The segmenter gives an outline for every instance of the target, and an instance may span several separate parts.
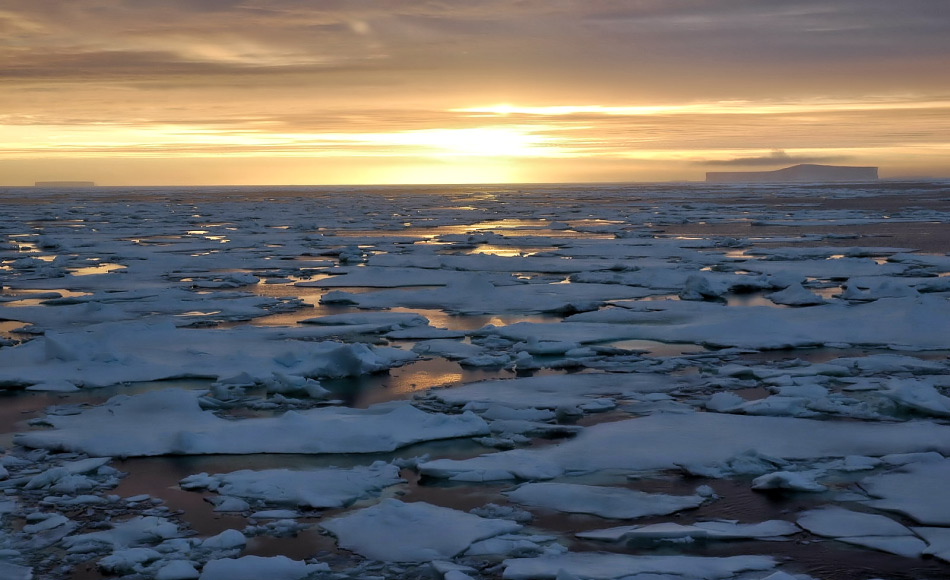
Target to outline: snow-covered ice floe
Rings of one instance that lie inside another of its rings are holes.
[[[510,559],[504,562],[505,570],[503,576],[506,580],[556,579],[565,577],[604,580],[627,578],[646,577],[700,580],[716,580],[734,577],[743,572],[772,570],[777,564],[775,560],[766,556],[699,557],[691,556],[640,556],[606,553],[571,553],[546,557]]]
[[[919,557],[928,545],[913,533],[910,529],[883,515],[853,511],[834,506],[804,512],[797,521],[802,528],[819,536],[828,537],[844,542],[867,547],[908,557]]]
[[[332,468],[297,471],[285,469],[276,469],[260,471],[244,470],[223,474],[210,475],[206,473],[196,474],[183,479],[180,484],[183,489],[208,489],[222,496],[265,504],[287,505],[317,508],[327,508],[344,507],[359,499],[375,494],[384,488],[404,482],[399,476],[399,467],[377,461],[368,467],[359,466],[348,469]]]
[[[332,407],[287,412],[279,416],[234,420],[222,418],[199,407],[198,393],[174,388],[131,396],[118,395],[103,405],[75,415],[49,416],[45,419],[54,429],[24,433],[17,436],[17,444],[29,447],[80,452],[100,456],[122,456],[277,453],[371,453],[389,451],[418,442],[489,434],[488,426],[482,419],[471,413],[452,415],[426,413],[406,403],[383,404],[364,410]],[[162,421],[153,420],[157,413]]]
[[[376,560],[403,562],[419,562],[452,558],[464,551],[476,541],[519,530],[522,525],[503,519],[488,519],[472,514],[420,502],[406,503],[393,499],[385,499],[377,505],[319,524],[338,538],[340,546]]]
[[[950,336],[929,321],[950,319],[950,303],[943,297],[921,296],[909,298],[887,298],[856,306],[829,304],[803,309],[779,309],[760,306],[728,306],[707,302],[656,301],[574,315],[559,323],[521,323],[496,329],[497,335],[514,340],[526,340],[533,337],[564,340],[572,338],[585,343],[627,339],[644,339],[671,342],[697,343],[719,347],[737,347],[759,349],[780,349],[838,344],[926,349],[950,349]]]
[[[655,524],[623,526],[605,529],[580,532],[576,534],[579,538],[610,542],[637,541],[730,540],[757,539],[781,539],[800,532],[801,528],[790,522],[782,520],[771,520],[764,522],[749,524],[742,524],[731,521],[705,521],[687,525],[672,522]]]
[[[648,516],[665,515],[702,505],[708,498],[702,495],[676,496],[665,494],[652,494],[630,489],[565,483],[542,482],[524,484],[514,490],[505,493],[509,500],[524,505],[547,508],[563,512],[593,514],[604,518],[621,519],[630,519]]]
[[[587,473],[603,470],[645,471],[697,466],[715,466],[749,449],[778,458],[808,460],[855,455],[879,455],[936,450],[950,455],[950,427],[925,421],[888,424],[819,421],[784,417],[760,417],[697,412],[671,414],[663,413],[588,427],[575,438],[559,445],[535,450],[521,449],[490,454],[464,460],[438,459],[420,464],[419,470],[427,476],[462,481],[483,481],[513,479],[551,479],[569,473]]]
[[[287,337],[278,329],[246,327],[226,330],[177,328],[169,324],[124,324],[96,326],[78,331],[50,332],[17,348],[0,350],[0,385],[41,387],[46,383],[69,382],[78,387],[100,387],[119,383],[193,377],[224,379],[240,374],[260,382],[272,379],[275,374],[311,378],[344,377],[382,371],[416,358],[414,354],[393,348],[325,341],[281,340]]]

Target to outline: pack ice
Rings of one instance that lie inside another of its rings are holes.
[[[947,182],[887,182],[871,184],[720,185],[648,184],[346,188],[98,188],[73,194],[0,187],[0,386],[4,391],[0,463],[0,578],[65,580],[80,575],[177,580],[428,578],[447,579],[828,580],[861,576],[853,561],[883,578],[950,576],[950,508],[943,489],[950,474],[950,258],[945,240]]]

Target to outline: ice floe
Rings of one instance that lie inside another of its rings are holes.
[[[342,377],[382,371],[415,358],[414,354],[393,348],[325,341],[317,342],[280,339],[279,331],[263,328],[247,328],[224,331],[179,329],[169,325],[126,324],[118,326],[103,326],[81,331],[49,333],[17,348],[0,350],[0,385],[40,385],[66,381],[82,387],[106,386],[118,383],[188,377],[223,379],[242,373],[260,382],[270,380],[276,374],[303,377]]]
[[[852,307],[846,305],[828,304],[802,309],[779,309],[757,306],[727,306],[715,303],[674,301],[643,303],[635,307],[606,309],[574,315],[559,323],[520,323],[496,329],[497,335],[514,340],[526,340],[533,336],[561,340],[572,339],[587,343],[626,339],[642,339],[703,344],[712,346],[772,349],[817,346],[829,344],[847,344],[926,349],[950,348],[950,338],[939,328],[927,322],[950,318],[950,302],[930,295],[908,298],[886,298]]]
[[[466,550],[476,541],[519,530],[522,525],[503,519],[487,519],[471,514],[420,502],[406,503],[393,499],[386,499],[378,504],[329,521],[323,522],[319,525],[337,537],[340,547],[351,550],[371,559],[398,562],[418,562],[449,559]]]
[[[867,504],[877,508],[899,512],[922,524],[941,526],[950,526],[950,504],[943,491],[950,475],[950,460],[944,459],[931,461],[918,461],[906,464],[897,471],[870,476],[862,480],[862,485],[870,495],[877,498]]]
[[[417,442],[489,434],[487,423],[472,413],[457,415],[430,414],[404,403],[385,404],[368,409],[319,408],[301,411],[289,411],[280,416],[232,420],[222,418],[200,408],[197,393],[176,389],[167,389],[133,396],[119,395],[102,405],[76,415],[49,416],[45,419],[54,429],[20,434],[17,438],[19,444],[30,447],[75,451],[101,456],[144,456],[174,454],[322,453],[367,453],[389,451]],[[152,421],[156,413],[161,413],[162,422]]]
[[[580,532],[575,535],[580,538],[610,542],[643,541],[722,540],[760,539],[781,539],[801,532],[800,528],[793,523],[783,520],[771,520],[764,522],[749,524],[742,524],[732,521],[708,521],[685,525],[670,522],[657,524],[625,526]]]
[[[502,405],[517,409],[531,408],[554,409],[569,407],[583,408],[594,403],[598,400],[620,398],[636,398],[639,394],[668,392],[689,383],[689,379],[674,379],[668,376],[650,373],[624,374],[593,373],[587,374],[542,376],[478,382],[432,392],[430,396],[443,403],[477,409],[481,405]]]
[[[575,438],[555,446],[534,450],[514,450],[463,460],[439,459],[420,464],[420,471],[429,476],[464,481],[515,479],[550,479],[568,473],[615,469],[635,471],[671,469],[682,466],[719,464],[752,447],[762,453],[785,459],[815,459],[853,455],[879,456],[883,454],[935,450],[950,454],[950,427],[927,422],[912,422],[897,424],[842,423],[782,417],[762,417],[708,413],[660,414],[588,427]],[[612,454],[599,453],[603,449],[613,449]]]
[[[909,557],[920,556],[927,545],[908,528],[885,516],[848,510],[834,506],[830,506],[802,513],[797,521],[798,525],[810,532],[820,536],[830,537],[840,541]]]
[[[569,284],[562,288],[553,287],[549,284],[527,284],[496,286],[486,279],[477,279],[459,283],[451,283],[441,288],[410,290],[384,290],[368,293],[349,293],[340,291],[322,297],[322,303],[354,305],[363,308],[391,308],[396,307],[430,309],[441,309],[448,313],[469,315],[511,313],[527,314],[534,313],[553,313],[568,314],[596,309],[610,300],[640,298],[657,293],[641,288],[608,284]]]
[[[317,572],[327,572],[330,568],[325,564],[311,564],[281,556],[264,557],[258,556],[246,556],[239,558],[223,558],[210,561],[202,570],[199,580],[258,580],[264,578],[275,580],[303,580],[311,574]]]
[[[775,560],[766,556],[701,557],[693,556],[664,556],[646,555],[640,556],[606,553],[571,553],[560,555],[504,560],[505,570],[503,576],[506,580],[559,579],[565,576],[597,580],[644,577],[699,580],[715,580],[733,577],[742,572],[770,570],[776,566]]]
[[[523,484],[516,489],[505,493],[509,500],[523,505],[546,508],[569,513],[585,513],[613,519],[631,519],[648,516],[666,515],[687,509],[698,507],[707,501],[708,497],[702,495],[680,496],[644,492],[624,488],[595,486],[566,483],[543,482]]]
[[[377,462],[369,466],[359,466],[349,469],[330,468],[301,471],[278,469],[260,471],[246,470],[222,474],[209,475],[205,473],[190,476],[182,480],[180,484],[183,489],[208,489],[222,496],[233,497],[264,504],[301,506],[315,508],[328,508],[343,507],[361,498],[367,497],[387,487],[403,482],[399,475],[399,468],[393,465]]]

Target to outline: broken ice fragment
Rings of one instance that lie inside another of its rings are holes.
[[[811,471],[794,472],[788,471],[778,471],[760,476],[753,480],[752,484],[752,488],[758,490],[769,490],[778,489],[798,491],[815,492],[827,491],[827,487],[815,481],[815,477],[820,473],[813,470]]]

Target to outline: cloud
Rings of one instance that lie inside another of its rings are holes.
[[[528,78],[547,89],[560,84],[639,94],[664,91],[685,96],[695,91],[744,92],[822,84],[826,91],[845,87],[859,77],[876,86],[893,87],[896,79],[909,79],[908,71],[930,67],[929,82],[935,83],[932,64],[947,62],[950,46],[942,24],[950,20],[950,3],[930,0],[842,0],[832,3],[822,0],[724,0],[713,3],[678,0],[645,0],[637,2],[545,0],[458,2],[412,0],[396,3],[284,0],[173,0],[150,3],[139,0],[98,0],[92,3],[45,0],[8,0],[0,17],[15,34],[0,35],[0,50],[14,50],[17,62],[26,51],[33,67],[46,65],[47,77],[68,76],[70,64],[61,54],[102,55],[125,54],[140,67],[123,67],[117,58],[113,74],[133,79],[187,76],[198,79],[206,73],[200,65],[182,71],[186,64],[217,64],[229,67],[234,75],[270,75],[275,68],[287,67],[289,75],[301,65],[380,60],[418,86],[424,83],[460,84],[473,77],[506,90]],[[141,57],[147,53],[164,53],[175,66]]]
[[[767,166],[810,163],[830,163],[848,160],[849,156],[809,155],[790,155],[783,150],[773,150],[769,155],[756,157],[744,157],[722,160],[709,160],[697,161],[695,165],[722,166]]]

